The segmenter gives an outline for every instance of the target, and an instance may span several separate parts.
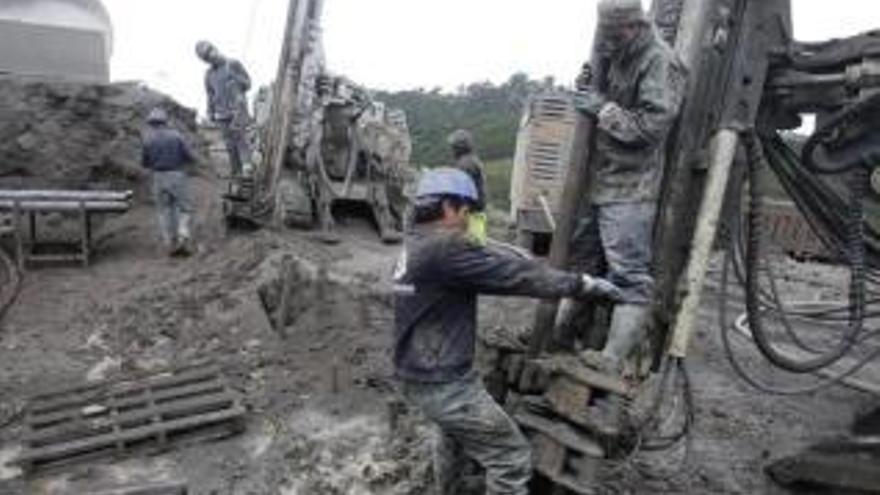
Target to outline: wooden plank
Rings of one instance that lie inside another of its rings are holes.
[[[520,407],[525,411],[535,415],[559,419],[567,421],[573,425],[605,442],[607,441],[612,442],[616,441],[621,434],[620,425],[616,423],[611,424],[607,421],[603,421],[601,416],[597,410],[596,406],[591,406],[585,409],[578,414],[568,417],[564,416],[553,410],[544,396],[523,396],[520,400]]]
[[[575,381],[587,386],[629,398],[634,398],[636,392],[632,387],[619,377],[602,374],[582,364],[578,358],[573,356],[553,356],[555,357],[535,360],[535,363],[542,367],[550,374],[565,374]]]
[[[241,406],[237,406],[232,409],[184,418],[164,423],[160,425],[150,425],[125,431],[117,435],[112,433],[59,445],[26,450],[14,463],[21,463],[49,461],[114,445],[118,441],[128,442],[142,440],[155,436],[161,429],[169,433],[220,423],[241,417],[245,411]]]
[[[165,389],[153,394],[153,398],[158,402],[163,402],[181,399],[194,396],[222,392],[224,388],[223,384],[215,380],[200,382],[182,387]],[[29,421],[28,425],[34,429],[38,429],[59,423],[72,416],[71,414],[93,405],[102,406],[96,401],[71,410],[67,409],[42,415]],[[138,404],[145,403],[147,399],[141,395],[137,395],[115,400],[116,407],[130,408]],[[106,411],[100,410],[88,416],[99,416]],[[117,397],[110,393],[110,398]]]
[[[161,483],[142,484],[136,486],[120,487],[103,490],[85,495],[186,495],[188,491],[187,483],[182,482],[165,482]]]
[[[535,433],[530,438],[533,449],[534,466],[537,471],[547,476],[557,476],[561,474],[565,463],[566,455],[566,447],[549,436],[542,433]]]
[[[574,380],[566,375],[559,375],[550,381],[551,383],[544,395],[552,409],[557,413],[564,417],[579,417],[587,409],[592,393],[591,388]]]
[[[35,416],[51,413],[59,410],[86,406],[112,395],[123,398],[127,395],[142,393],[145,387],[149,386],[156,390],[161,390],[184,386],[215,379],[219,374],[219,368],[215,366],[209,368],[190,370],[183,373],[170,376],[158,375],[138,381],[128,380],[115,382],[109,385],[99,385],[73,389],[69,392],[60,392],[33,397],[28,402],[28,411]]]
[[[214,362],[203,362],[194,364],[157,372],[153,372],[121,378],[116,378],[82,384],[77,386],[71,386],[37,394],[30,397],[29,402],[33,403],[62,397],[66,397],[96,390],[115,390],[115,387],[126,386],[130,388],[134,385],[146,386],[144,382],[152,384],[163,384],[176,379],[185,379],[194,374],[200,374],[201,370],[208,369],[219,375],[220,369]]]
[[[226,390],[221,393],[197,398],[164,403],[123,412],[119,412],[119,405],[113,405],[110,409],[110,416],[90,418],[88,423],[71,425],[65,424],[35,431],[27,435],[24,441],[37,447],[47,443],[55,443],[95,435],[111,429],[125,431],[126,427],[146,421],[151,421],[157,425],[162,423],[161,418],[171,415],[179,415],[188,413],[197,414],[213,411],[228,405],[234,405],[236,401],[236,396]],[[164,430],[157,433],[163,435]]]
[[[560,421],[555,421],[524,411],[519,411],[514,416],[517,422],[521,424],[524,428],[544,434],[556,440],[567,447],[585,455],[601,459],[605,457],[605,451],[596,442],[567,424]]]

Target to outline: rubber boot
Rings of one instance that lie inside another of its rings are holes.
[[[589,366],[609,374],[620,374],[625,359],[645,337],[647,320],[651,308],[647,305],[633,304],[617,304],[613,312],[608,337],[605,347],[601,353],[588,350],[581,354],[582,361]]]
[[[176,254],[180,256],[190,256],[192,253],[191,238],[191,215],[187,213],[181,213],[178,218],[178,225]]]
[[[176,248],[177,242],[177,234],[173,229],[172,220],[169,213],[166,211],[161,209],[163,206],[159,205],[160,210],[158,214],[158,221],[160,234],[163,246],[167,254],[172,255]]]

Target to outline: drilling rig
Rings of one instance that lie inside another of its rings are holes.
[[[689,74],[682,111],[669,140],[654,238],[656,288],[649,343],[628,363],[629,378],[605,376],[589,368],[555,342],[554,331],[558,302],[546,301],[538,308],[528,346],[517,346],[504,341],[485,341],[498,366],[487,378],[490,389],[522,427],[533,443],[535,469],[548,484],[541,493],[594,493],[599,460],[624,457],[646,445],[671,445],[686,438],[693,423],[692,396],[686,363],[711,262],[718,247],[723,253],[723,291],[738,280],[745,299],[745,314],[738,327],[771,366],[802,376],[820,375],[813,386],[782,390],[762,384],[736,363],[729,341],[730,326],[722,313],[722,332],[735,369],[751,384],[771,393],[806,393],[844,382],[877,356],[864,320],[875,312],[880,266],[880,229],[878,225],[880,182],[880,31],[817,43],[804,43],[794,40],[791,0],[654,0],[651,11],[657,28],[673,48]],[[794,309],[783,303],[774,279],[774,258],[768,255],[766,228],[768,180],[794,204],[829,260],[847,272],[842,301]],[[781,483],[817,483],[838,490],[880,491],[880,479],[873,473],[880,458],[876,435],[880,434],[880,412],[859,421],[852,433],[832,447],[818,446],[800,456],[775,463],[767,471]],[[556,212],[539,212],[555,223],[548,262],[556,268],[571,268],[569,246],[579,205],[584,200],[597,158],[593,140],[599,131],[591,117],[576,115],[565,177],[555,198]],[[684,410],[678,431],[660,436],[656,430],[662,403],[677,402]],[[595,83],[601,89],[609,61],[597,50],[591,58]],[[802,128],[804,115],[815,116],[815,128],[805,140],[794,139],[792,132]],[[637,415],[628,405],[647,397]],[[608,308],[592,308],[600,315]],[[880,387],[868,384],[875,395]]]
[[[395,243],[401,240],[402,220],[406,204],[404,189],[414,174],[410,168],[411,143],[405,113],[373,100],[369,91],[344,77],[333,75],[326,70],[320,22],[324,0],[290,0],[277,76],[271,87],[262,89],[262,107],[256,113],[265,115],[256,132],[260,159],[254,175],[237,180],[225,197],[227,223],[258,225],[270,219],[273,224],[294,227],[318,227],[322,239],[330,244],[340,240],[335,232],[334,206],[355,204],[368,210],[383,242]]]

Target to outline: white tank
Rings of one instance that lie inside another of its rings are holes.
[[[0,73],[19,77],[56,79],[87,82],[109,82],[109,58],[112,52],[113,36],[112,24],[108,12],[100,0],[0,0]]]

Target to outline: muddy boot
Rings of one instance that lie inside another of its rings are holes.
[[[193,248],[191,238],[191,230],[190,226],[191,220],[191,215],[187,214],[180,214],[178,221],[178,230],[176,246],[176,255],[186,257],[193,254]]]
[[[624,361],[644,337],[647,320],[650,309],[648,305],[630,304],[618,304],[614,309],[607,341],[604,350],[600,352],[589,350],[581,354],[581,360],[588,366],[607,374],[621,374]]]

